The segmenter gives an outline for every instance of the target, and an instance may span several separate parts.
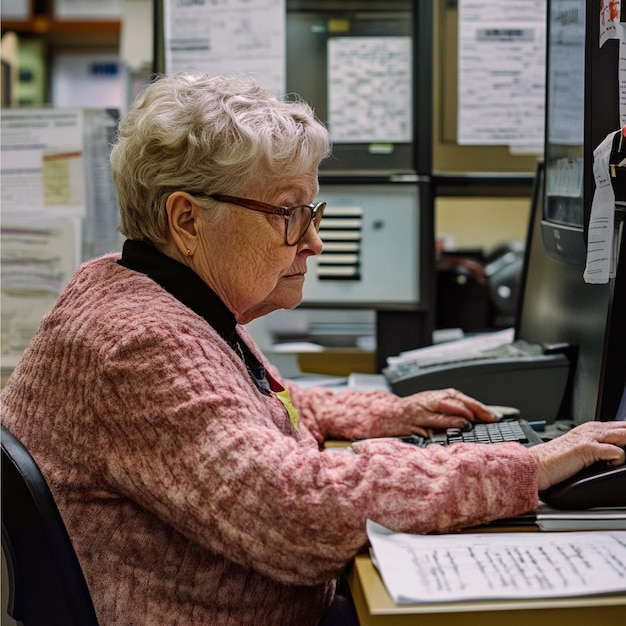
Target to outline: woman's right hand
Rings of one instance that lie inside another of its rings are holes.
[[[619,465],[625,462],[626,432],[626,422],[605,422],[593,421],[581,424],[565,434],[545,443],[531,447],[530,450],[536,457],[539,469],[538,480],[538,489],[541,491],[561,482],[577,473],[586,467],[598,461],[605,461],[613,465]]]

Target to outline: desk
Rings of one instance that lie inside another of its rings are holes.
[[[361,626],[406,626],[410,625],[427,626],[588,626],[595,624],[606,626],[616,626],[626,623],[626,595],[542,600],[484,601],[421,605],[398,605],[393,602],[369,556],[358,555],[349,576],[350,585]]]

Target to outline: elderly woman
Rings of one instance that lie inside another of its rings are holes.
[[[323,250],[317,231],[325,206],[316,200],[318,166],[329,152],[328,134],[304,102],[278,100],[247,78],[180,74],[157,80],[146,89],[121,124],[111,157],[121,213],[121,231],[127,238],[121,255],[108,255],[82,265],[45,319],[2,394],[2,423],[21,438],[41,466],[59,506],[85,574],[101,624],[316,625],[326,618],[335,594],[336,578],[366,542],[366,518],[411,533],[446,532],[535,508],[539,491],[599,459],[624,461],[625,425],[589,423],[558,439],[529,449],[517,444],[415,447],[384,436],[416,433],[428,426],[460,426],[473,421],[494,419],[485,406],[451,389],[399,398],[387,392],[304,390],[281,378],[256,347],[243,325],[275,309],[294,307],[300,302],[308,258]],[[362,439],[348,451],[323,451],[324,438]]]

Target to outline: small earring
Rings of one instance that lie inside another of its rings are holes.
[[[188,257],[191,257],[192,255],[192,253],[190,249],[188,247],[186,251]]]

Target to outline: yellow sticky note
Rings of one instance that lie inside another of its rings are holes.
[[[296,430],[298,430],[299,420],[299,414],[297,410],[293,405],[290,396],[289,390],[285,387],[283,390],[275,392],[276,395],[285,407],[287,411],[292,424]]]

